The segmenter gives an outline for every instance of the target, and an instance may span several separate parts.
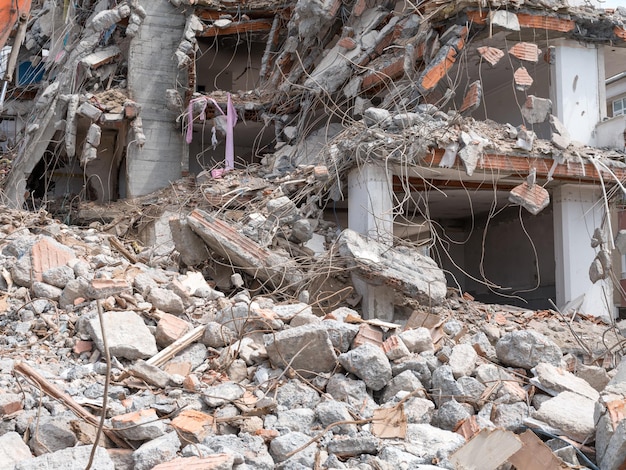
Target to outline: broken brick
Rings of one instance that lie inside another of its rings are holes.
[[[82,354],[83,352],[87,352],[91,351],[93,347],[93,343],[91,341],[77,340],[72,351],[77,354]]]
[[[382,347],[385,353],[389,360],[396,360],[410,355],[411,354],[404,342],[396,335],[390,336],[387,340],[383,342]]]
[[[255,431],[255,435],[260,437],[267,443],[269,442],[280,435],[280,434],[277,430],[271,429],[257,429],[259,430]]]
[[[0,394],[0,417],[14,413],[22,409],[22,400],[21,395],[9,393],[4,394]]]
[[[487,62],[493,66],[497,64],[504,55],[503,51],[497,48],[486,46],[481,47],[477,48],[478,53],[480,54],[482,58],[486,60]]]
[[[509,53],[515,57],[521,60],[529,62],[537,63],[541,51],[535,43],[519,42],[509,49]]]
[[[31,253],[32,261],[32,267],[33,279],[40,282],[43,281],[43,272],[53,268],[66,265],[69,261],[75,257],[70,249],[56,242],[52,239],[48,237],[44,237],[33,245]]]
[[[181,412],[178,416],[171,421],[171,426],[186,439],[192,442],[199,443],[207,436],[213,434],[213,429],[215,425],[215,419],[211,415],[194,410],[186,409]]]
[[[368,343],[381,347],[383,342],[383,333],[379,329],[369,325],[365,323],[361,324],[358,332],[353,341],[352,346],[353,349],[362,345]]]
[[[537,183],[530,187],[526,181],[511,190],[509,197],[510,202],[520,205],[529,211],[531,214],[536,215],[549,205],[550,199],[548,191]]]
[[[355,17],[360,17],[367,8],[367,5],[366,0],[357,0],[354,5],[352,13]]]
[[[455,41],[451,40],[448,44],[442,47],[433,60],[419,78],[418,85],[424,91],[428,91],[432,90],[454,65],[460,52],[464,48],[465,42],[465,36],[467,33],[467,28],[464,28],[459,38]]]
[[[199,378],[195,375],[190,374],[186,376],[183,382],[183,388],[188,391],[196,391],[200,389],[201,385]]]
[[[191,371],[192,367],[191,363],[184,361],[177,361],[175,362],[169,361],[163,368],[164,371],[170,375],[179,375],[184,377],[188,375]]]
[[[519,13],[517,15],[519,23],[521,27],[534,28],[544,30],[549,30],[563,32],[568,32],[573,31],[576,25],[575,21],[563,19],[557,17],[541,15],[535,15]]]
[[[478,108],[480,104],[482,96],[482,87],[480,81],[476,80],[470,85],[468,90],[465,96],[459,112],[472,111]]]
[[[165,430],[165,424],[159,420],[155,409],[149,408],[116,416],[111,419],[111,426],[122,436],[130,440],[135,440],[154,439],[162,435]]]
[[[168,346],[181,337],[190,330],[191,326],[187,321],[168,313],[165,313],[160,315],[159,321],[158,321],[155,335],[158,346],[163,348]]]
[[[357,45],[356,41],[352,38],[348,37],[342,37],[337,43],[337,45],[346,49],[347,50],[351,50],[356,49]]]
[[[527,71],[525,67],[521,67],[516,70],[514,74],[514,78],[515,84],[517,89],[521,91],[527,90],[533,83],[533,79],[532,78]]]

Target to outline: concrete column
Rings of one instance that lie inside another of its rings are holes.
[[[550,52],[550,97],[553,103],[553,112],[563,123],[568,130],[573,139],[588,145],[594,145],[595,140],[594,128],[605,114],[602,110],[605,106],[604,95],[604,59],[602,46],[583,44],[570,40],[557,40]]]
[[[393,204],[391,174],[382,166],[371,164],[366,164],[352,170],[348,176],[348,227],[353,230],[381,243],[392,246],[393,240]],[[362,311],[365,319],[378,318],[387,321],[392,321],[394,313],[394,290],[385,285],[374,285],[353,275],[352,279],[356,290],[362,297]]]
[[[166,106],[166,90],[186,83],[186,69],[178,69],[175,51],[183,38],[186,16],[181,8],[175,8],[168,0],[140,0],[141,4],[148,13],[136,37],[132,39],[129,52],[128,86],[132,98],[142,106],[141,114],[146,142],[142,149],[133,142],[133,133],[129,132],[127,158],[127,197],[137,197],[167,186],[169,182],[180,178],[182,173],[181,161],[187,157],[188,151],[180,127],[175,124],[176,113],[169,111]]]
[[[556,290],[557,304],[561,309],[571,302],[573,306],[577,306],[577,310],[585,314],[606,317],[613,315],[613,287],[610,280],[601,280],[593,284],[589,278],[589,269],[597,253],[596,249],[591,247],[591,239],[596,228],[603,227],[604,205],[598,202],[601,195],[600,191],[593,187],[574,184],[568,184],[556,188],[553,195],[556,275]]]

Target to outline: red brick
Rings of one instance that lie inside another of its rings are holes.
[[[614,29],[614,34],[618,37],[624,40],[626,40],[626,31],[625,29],[621,27],[615,26]]]
[[[488,16],[488,10],[468,10],[467,13],[468,20],[472,23],[481,25],[486,24],[486,20]]]
[[[477,80],[471,84],[464,98],[463,102],[459,111],[461,112],[468,111],[472,111],[478,108],[481,101],[482,95],[482,90],[480,81]]]
[[[347,50],[351,50],[356,49],[357,45],[355,40],[349,37],[342,37],[337,43],[337,45],[346,49]]]
[[[154,470],[215,470],[213,469],[231,468],[233,456],[225,453],[218,454],[212,454],[206,457],[185,457],[177,458],[171,461],[159,464],[151,469]],[[231,463],[230,467],[228,465],[229,461]]]
[[[355,348],[364,344],[369,343],[377,346],[382,347],[383,339],[383,333],[378,329],[363,322],[360,327],[358,332],[354,339],[352,344],[352,348]]]
[[[156,421],[158,418],[155,409],[150,408],[148,409],[144,409],[137,411],[116,416],[111,419],[111,423],[113,428],[125,428],[131,426],[140,425],[149,422]]]
[[[130,290],[131,288],[128,282],[124,279],[93,279],[90,283],[88,290],[88,295],[95,299],[103,299],[121,292]]]
[[[478,53],[489,63],[494,67],[504,55],[503,51],[497,48],[486,46],[481,47],[477,48]]]
[[[438,61],[429,65],[420,78],[419,83],[422,90],[427,91],[432,90],[447,73],[455,63],[459,52],[465,47],[465,41],[464,37],[467,31],[466,27],[460,37],[454,45],[447,45],[441,50],[447,50],[445,56]]]
[[[9,393],[4,394],[0,394],[0,416],[9,415],[18,411],[22,410],[23,406],[22,407],[21,395]]]
[[[277,430],[271,429],[260,429],[254,432],[256,436],[260,436],[266,443],[269,442],[280,435],[280,434]]]
[[[131,120],[135,118],[139,115],[140,109],[139,105],[135,102],[131,100],[128,100],[124,102],[124,114],[127,119],[131,119]]]
[[[381,85],[404,74],[404,56],[398,58],[393,62],[387,65],[380,70],[371,73],[365,76],[362,82],[361,89],[364,91]]]
[[[549,30],[563,32],[569,32],[575,29],[575,22],[572,20],[568,20],[550,16],[538,15],[534,15],[519,13],[517,15],[519,23],[521,27],[533,28],[545,30]]]
[[[391,360],[395,360],[406,356],[410,354],[406,346],[398,336],[393,335],[383,342],[382,346],[383,350],[387,356]]]
[[[73,352],[77,354],[81,354],[84,352],[88,352],[92,350],[93,344],[91,341],[78,340],[75,344],[73,350]]]
[[[515,71],[514,76],[515,83],[517,87],[523,90],[527,89],[533,84],[533,80],[524,67],[520,67]]]
[[[41,282],[43,273],[48,269],[66,265],[71,259],[75,258],[70,249],[59,245],[47,238],[43,238],[33,245],[31,253],[32,265],[32,270],[34,279]]]
[[[212,416],[202,412],[193,410],[183,410],[178,416],[171,421],[171,426],[186,439],[192,442],[199,443],[207,436],[214,433],[215,420]]]
[[[157,343],[160,348],[163,348],[168,346],[181,337],[190,330],[191,326],[188,322],[183,319],[167,313],[160,314],[160,317],[157,326],[155,335]]]
[[[193,375],[187,375],[184,380],[183,382],[183,386],[184,390],[189,391],[196,391],[200,389],[201,383],[197,376]]]
[[[518,59],[530,62],[537,63],[541,51],[535,43],[519,42],[509,49],[509,53]]]
[[[525,208],[530,212],[535,215],[548,206],[550,199],[548,191],[540,185],[535,184],[531,187],[525,182],[511,189],[509,200]]]
[[[187,362],[180,361],[174,362],[170,361],[163,367],[164,371],[171,375],[176,375],[187,376],[191,371],[191,363]]]

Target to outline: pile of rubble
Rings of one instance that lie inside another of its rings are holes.
[[[280,301],[278,296],[254,295],[246,288],[246,271],[232,272],[232,289],[222,292],[200,272],[152,262],[152,257],[135,252],[116,237],[92,228],[68,227],[42,213],[12,212],[1,215],[0,352],[0,467],[4,469],[84,469],[92,457],[91,469],[112,469],[351,468],[372,469],[413,468],[593,468],[618,469],[626,456],[622,407],[626,401],[626,365],[619,362],[624,338],[619,330],[578,316],[566,319],[558,312],[483,305],[468,297],[451,294],[437,302],[418,304],[404,324],[362,319],[358,312],[342,304],[323,310],[300,290],[299,300]],[[239,233],[198,209],[184,220],[206,242],[205,251],[215,253],[215,246],[224,244],[222,256],[235,254],[226,244]],[[261,256],[251,240],[244,251],[267,264],[253,268],[261,281],[281,287],[297,284],[298,279],[283,262]]]

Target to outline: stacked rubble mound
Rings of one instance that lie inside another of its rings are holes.
[[[559,313],[480,304],[467,296],[448,295],[439,306],[418,305],[404,324],[362,319],[357,311],[340,304],[321,312],[317,305],[265,295],[251,295],[235,272],[235,287],[225,295],[199,272],[151,262],[127,248],[118,239],[93,228],[85,229],[58,224],[43,213],[4,212],[0,220],[2,269],[0,307],[0,383],[0,469],[84,469],[93,456],[92,469],[240,469],[358,468],[362,469],[495,468],[620,468],[626,456],[624,406],[626,398],[626,363],[619,363],[624,338],[619,330],[581,317],[565,318]]]

